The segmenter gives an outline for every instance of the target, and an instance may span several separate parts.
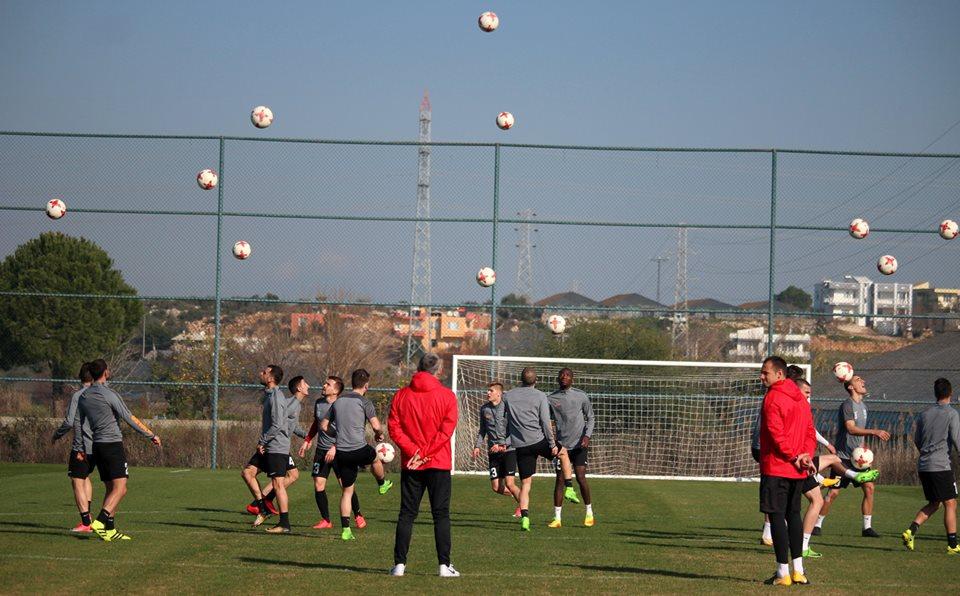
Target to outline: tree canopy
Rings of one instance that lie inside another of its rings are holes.
[[[669,338],[658,327],[656,321],[649,319],[636,318],[632,319],[585,320],[568,326],[563,337],[546,337],[539,350],[539,355],[551,357],[649,360],[661,360],[670,358],[671,348]]]
[[[809,311],[812,307],[812,298],[810,294],[795,286],[791,285],[775,296],[776,300],[785,303],[793,305],[803,311]]]

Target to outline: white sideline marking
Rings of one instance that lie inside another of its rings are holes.
[[[174,470],[169,473],[174,474],[182,473],[192,471],[189,469],[181,469],[179,470]]]
[[[38,512],[34,511],[28,512],[0,512],[0,516],[38,516],[42,515],[49,516],[75,516],[75,511],[65,510],[60,512]],[[169,514],[182,513],[182,510],[158,511],[143,511],[121,510],[124,515],[129,514]]]

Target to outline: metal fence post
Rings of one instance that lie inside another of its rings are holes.
[[[777,150],[773,149],[771,153],[771,190],[770,221],[769,232],[770,236],[769,243],[769,270],[768,317],[767,321],[768,337],[767,356],[772,356],[774,348],[774,326],[775,292],[774,280],[775,270],[775,252],[777,189]]]
[[[496,144],[494,148],[494,176],[493,199],[493,210],[492,223],[493,227],[492,242],[492,258],[491,267],[496,273],[497,267],[499,212],[500,150],[500,144]],[[491,286],[491,316],[490,339],[490,355],[496,355],[496,326],[497,322],[496,301],[496,283]]]
[[[221,329],[221,238],[224,209],[223,208],[223,181],[225,140],[220,136],[219,141],[219,174],[216,238],[215,308],[215,317],[213,360],[213,387],[211,413],[211,469],[216,469],[217,465],[218,423],[219,394],[219,372]]]

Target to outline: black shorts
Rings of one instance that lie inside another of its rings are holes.
[[[767,514],[775,513],[800,512],[800,498],[803,479],[792,479],[780,477],[761,475],[759,496],[760,500],[760,511]]]
[[[275,453],[267,452],[264,456],[265,468],[261,468],[269,478],[285,477],[289,470],[296,468],[296,465],[292,457],[287,453]]]
[[[843,489],[851,485],[855,487],[859,487],[863,485],[843,475],[839,474],[835,471],[831,470],[831,478],[840,478],[840,482],[830,487],[832,489],[837,489],[835,490]],[[844,468],[848,470],[856,470],[851,461],[852,460],[841,458],[840,461]]]
[[[71,451],[68,462],[68,478],[86,479],[92,473],[95,468],[95,462],[92,453],[85,453],[78,451]]]
[[[952,471],[946,471],[928,472],[920,471],[919,476],[925,497],[928,502],[942,502],[957,498],[958,494],[956,481]]]
[[[338,471],[335,465],[335,461],[328,463],[325,458],[329,450],[317,448],[315,451],[315,456],[313,460],[312,471],[312,476],[316,478],[317,477],[328,478],[330,472],[333,471],[336,477],[340,477]]]
[[[572,467],[585,467],[587,463],[587,448],[581,447],[567,451]],[[561,461],[559,457],[553,458],[553,461],[555,470],[559,473],[562,469]]]
[[[257,449],[246,465],[255,467],[264,472],[268,472],[268,464],[266,456],[266,453],[262,454]],[[296,465],[290,456],[286,464],[286,470],[295,469]]]
[[[802,480],[801,492],[805,494],[811,490],[819,488],[820,484],[813,475],[809,475]]]
[[[100,476],[101,481],[106,482],[117,479],[129,477],[128,467],[122,442],[114,442],[110,443],[93,443],[93,457],[95,464]]]
[[[366,445],[358,450],[350,451],[336,451],[335,463],[338,471],[342,487],[346,488],[355,484],[358,474],[360,468],[372,464],[376,459],[376,451],[371,445]]]
[[[517,465],[520,478],[523,479],[531,477],[536,471],[537,458],[542,457],[549,460],[553,458],[551,451],[551,446],[546,439],[538,443],[516,449]]]
[[[517,454],[515,450],[511,450],[504,452],[492,453],[488,453],[489,473],[491,481],[500,478],[504,478],[516,475],[517,463]]]

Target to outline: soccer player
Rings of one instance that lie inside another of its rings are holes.
[[[130,540],[130,536],[119,532],[115,527],[115,515],[120,503],[127,491],[128,466],[123,446],[119,420],[122,419],[136,431],[153,442],[158,447],[162,446],[160,438],[130,412],[119,395],[105,385],[111,375],[108,365],[102,358],[90,362],[89,372],[94,381],[79,397],[74,424],[75,436],[82,436],[84,425],[89,427],[92,440],[92,459],[98,470],[101,480],[105,484],[106,492],[101,510],[96,520],[91,523],[91,528],[103,541]]]
[[[525,367],[521,373],[521,385],[506,392],[503,397],[507,416],[507,427],[508,441],[516,449],[518,470],[521,481],[520,501],[521,515],[521,530],[530,532],[529,499],[538,456],[551,460],[562,453],[566,456],[566,450],[557,444],[551,428],[549,403],[545,394],[536,388],[537,376],[534,367]]]
[[[317,445],[313,462],[312,471],[315,489],[315,500],[321,515],[321,521],[314,525],[313,529],[328,529],[333,527],[330,519],[328,498],[325,489],[329,474],[332,470],[339,483],[339,472],[332,464],[325,459],[328,450],[333,446],[336,433],[336,422],[331,422],[328,433],[320,430],[320,424],[329,409],[343,391],[344,387],[343,381],[340,377],[331,375],[327,377],[322,390],[323,396],[317,399],[314,408],[314,420],[299,451],[299,456],[303,458],[312,443],[313,437],[317,436]],[[351,501],[352,509],[357,527],[362,528],[366,527],[366,522],[360,511],[359,499],[355,490]]]
[[[82,428],[82,433],[74,435],[71,451],[68,461],[68,477],[70,477],[75,500],[81,519],[80,523],[70,531],[77,533],[92,533],[90,511],[92,500],[92,483],[88,476],[93,472],[92,443],[92,437],[88,422]],[[78,377],[82,385],[71,397],[64,420],[54,433],[52,439],[53,444],[67,433],[73,430],[80,396],[92,383],[93,379],[90,373],[90,363],[82,363]]]
[[[816,446],[811,410],[795,383],[786,378],[786,364],[781,357],[772,356],[765,359],[761,371],[761,381],[767,389],[763,402],[760,426],[760,510],[770,516],[773,544],[777,562],[777,572],[766,582],[774,585],[809,584],[804,574],[802,555],[802,524],[800,514],[800,497],[803,480],[812,466],[812,453]],[[793,574],[789,573],[792,554]]]
[[[867,394],[865,379],[855,374],[850,380],[845,382],[844,386],[850,397],[842,403],[838,411],[837,453],[844,467],[849,469],[854,467],[850,461],[854,449],[864,445],[865,438],[871,436],[887,441],[890,437],[889,433],[883,430],[866,428],[867,418],[867,409],[863,401]],[[862,536],[875,538],[880,536],[872,527],[872,515],[874,500],[874,481],[861,484],[857,483],[862,489],[864,495],[861,506],[863,518]],[[828,515],[833,502],[840,495],[840,489],[846,488],[852,481],[844,477],[838,485],[833,486],[825,500],[813,531],[814,536],[820,534],[824,518]]]
[[[320,427],[323,432],[330,434],[332,422],[336,424],[336,434],[325,458],[326,463],[333,463],[339,471],[342,490],[340,505],[342,540],[351,540],[355,538],[350,527],[350,516],[355,485],[360,467],[370,465],[379,486],[378,493],[383,495],[393,486],[392,481],[386,480],[383,463],[379,460],[373,447],[367,444],[365,432],[366,422],[370,422],[376,443],[383,441],[384,433],[373,404],[365,395],[369,388],[369,373],[363,368],[353,371],[351,378],[352,390],[339,396],[325,414]]]
[[[258,453],[263,456],[266,472],[271,481],[279,514],[278,524],[266,530],[270,533],[290,533],[289,512],[289,499],[286,491],[288,470],[291,465],[295,466],[290,453],[292,435],[306,436],[298,424],[303,399],[309,394],[309,385],[302,376],[295,376],[287,383],[292,396],[287,398],[280,389],[273,392],[264,407],[264,415],[269,405],[269,425],[265,415],[263,425],[268,428],[262,433],[258,446]],[[259,525],[267,518],[262,513],[257,516],[254,527]]]
[[[919,417],[915,433],[915,443],[920,453],[918,464],[919,477],[928,503],[918,511],[914,520],[902,535],[903,544],[910,550],[914,550],[914,540],[921,525],[943,505],[944,509],[944,523],[948,544],[947,555],[960,555],[957,534],[957,484],[951,468],[951,450],[960,450],[960,414],[951,406],[952,388],[950,381],[939,377],[934,383],[934,393],[937,403],[923,411]]]
[[[259,517],[253,524],[256,528],[270,515],[277,514],[278,510],[272,502],[275,496],[272,485],[272,479],[268,484],[268,488],[261,489],[256,477],[261,471],[266,473],[267,465],[264,455],[260,450],[258,441],[258,446],[253,455],[241,472],[241,476],[254,498],[253,502],[247,506],[247,511]],[[277,392],[283,399],[287,399],[278,385],[282,380],[284,372],[278,365],[270,364],[259,372],[259,381],[264,387],[264,393],[262,399],[262,414],[261,437],[270,428],[270,400]],[[294,461],[290,457],[287,463],[286,486],[290,485],[297,480],[299,473]]]
[[[395,537],[393,576],[404,576],[414,522],[417,517],[424,491],[429,492],[429,497],[440,577],[460,577],[459,573],[451,563],[451,527],[449,508],[452,491],[451,472],[452,465],[451,440],[458,421],[458,407],[455,395],[437,380],[443,363],[435,353],[427,353],[420,359],[417,372],[412,377],[409,385],[395,392],[390,410],[388,424],[392,439],[400,449],[402,466],[401,479],[401,501]]]
[[[586,509],[584,525],[591,528],[594,524],[594,520],[590,488],[586,478],[587,453],[595,422],[592,405],[586,393],[573,387],[574,373],[570,368],[562,368],[558,374],[557,380],[559,388],[548,396],[551,414],[556,426],[557,443],[566,450],[575,474]],[[556,477],[554,499],[554,518],[548,526],[552,528],[560,528],[562,524],[561,520],[562,504],[565,497],[569,499],[572,492],[575,497],[571,479],[564,475],[560,459],[555,459]]]
[[[476,443],[471,456],[478,458],[482,447],[486,446],[488,453],[488,466],[492,489],[495,493],[504,495],[509,494],[514,498],[518,505],[513,517],[520,517],[519,497],[521,491],[516,485],[515,478],[517,462],[515,449],[507,443],[505,406],[502,400],[503,392],[503,385],[497,381],[488,385],[487,395],[488,401],[479,408],[479,430]]]

